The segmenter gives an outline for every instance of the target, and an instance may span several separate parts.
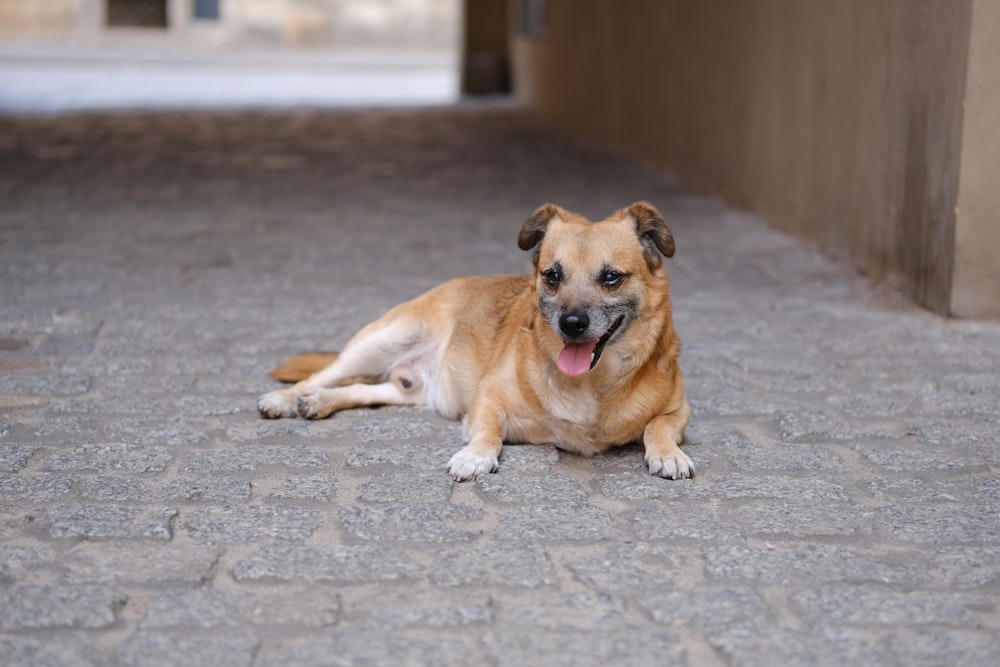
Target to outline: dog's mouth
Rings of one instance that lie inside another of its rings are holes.
[[[594,368],[600,359],[604,349],[610,339],[623,323],[625,317],[621,315],[600,338],[576,343],[572,342],[567,342],[557,358],[557,365],[560,371],[569,376],[574,377],[582,376]]]

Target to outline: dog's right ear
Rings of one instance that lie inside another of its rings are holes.
[[[521,250],[528,251],[539,245],[544,237],[549,224],[554,218],[559,217],[562,211],[558,206],[548,203],[539,207],[523,224],[518,237],[518,245]]]

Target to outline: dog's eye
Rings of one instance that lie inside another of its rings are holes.
[[[563,276],[561,269],[557,266],[541,272],[542,277],[548,286],[553,287],[558,287],[562,280]]]
[[[605,270],[600,274],[599,279],[600,283],[605,287],[610,288],[617,287],[623,280],[625,276],[619,272],[611,270]]]

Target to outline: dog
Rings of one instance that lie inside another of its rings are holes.
[[[292,358],[271,373],[272,377],[297,384],[266,393],[257,400],[263,418],[299,417],[321,420],[340,410],[371,405],[424,405],[451,419],[462,419],[467,445],[451,457],[446,469],[455,480],[466,481],[497,470],[503,443],[550,444],[588,457],[613,446],[642,441],[649,473],[671,479],[690,478],[695,464],[679,447],[691,414],[678,361],[681,344],[673,326],[668,277],[662,262],[676,251],[672,233],[660,213],[647,202],[637,202],[596,223],[549,203],[539,207],[522,225],[517,243],[523,251],[533,251],[534,272],[524,276],[458,277],[394,308],[353,335],[340,354],[313,353]]]

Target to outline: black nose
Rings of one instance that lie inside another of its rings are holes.
[[[589,326],[589,316],[584,312],[572,312],[561,315],[559,322],[560,328],[565,335],[572,337],[577,337],[584,333]]]

